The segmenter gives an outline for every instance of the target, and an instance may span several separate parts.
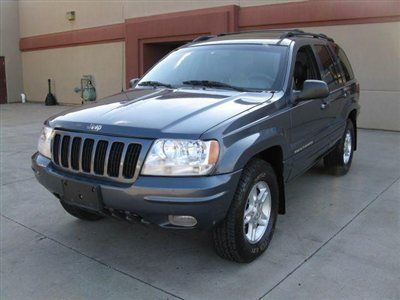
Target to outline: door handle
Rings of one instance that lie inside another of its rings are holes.
[[[330,103],[329,102],[325,102],[321,104],[321,109],[325,109],[329,107]]]

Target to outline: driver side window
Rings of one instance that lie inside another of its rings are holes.
[[[304,81],[309,79],[320,80],[320,75],[317,66],[314,54],[310,46],[302,46],[298,51],[296,57],[294,69],[293,74],[293,89],[298,90],[302,90]]]

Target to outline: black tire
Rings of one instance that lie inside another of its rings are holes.
[[[326,169],[331,173],[335,175],[339,175],[339,176],[347,174],[351,166],[354,152],[355,144],[355,131],[353,123],[350,119],[348,119],[345,131],[342,137],[335,146],[333,150],[329,154],[324,157],[324,164]],[[351,140],[351,149],[349,155],[349,159],[346,161],[344,157],[345,149],[346,134],[350,134]]]
[[[61,204],[64,209],[71,215],[79,219],[87,221],[96,221],[101,219],[105,217],[99,214],[93,213],[75,206],[70,205],[62,201],[60,201]]]
[[[226,259],[238,262],[247,263],[252,261],[261,255],[267,248],[273,235],[275,227],[278,211],[279,191],[277,178],[274,170],[270,164],[260,159],[253,159],[244,169],[232,202],[231,206],[225,219],[213,229],[213,240],[215,249],[218,255]],[[267,183],[270,191],[271,199],[271,207],[269,220],[265,231],[259,241],[251,244],[246,237],[244,222],[244,211],[246,207],[249,193],[256,183],[261,181]]]

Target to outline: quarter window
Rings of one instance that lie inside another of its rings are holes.
[[[354,79],[354,74],[352,68],[348,59],[345,53],[339,46],[335,45],[334,48],[334,50],[336,54],[338,57],[341,67],[343,71],[344,75],[346,81],[350,81],[350,80]]]
[[[321,64],[322,70],[321,74],[322,80],[326,82],[330,90],[337,88],[339,85],[337,70],[336,71],[335,65],[329,52],[329,51],[326,46],[320,45],[315,45],[316,52]]]

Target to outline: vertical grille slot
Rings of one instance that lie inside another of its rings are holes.
[[[111,147],[108,163],[107,172],[109,176],[114,177],[118,177],[121,158],[124,146],[124,144],[120,142],[114,142]]]
[[[103,140],[100,140],[97,145],[94,161],[94,172],[99,175],[103,175],[104,173],[104,167],[107,150],[108,146],[108,142]]]
[[[67,135],[63,137],[61,145],[61,163],[63,167],[68,168],[69,166],[69,154],[70,140],[70,136],[67,136]]]
[[[135,172],[136,166],[140,151],[141,146],[137,144],[129,144],[126,154],[124,163],[123,168],[123,176],[128,179],[133,178]]]
[[[82,156],[82,169],[85,173],[86,172],[90,173],[91,167],[91,158],[93,150],[94,140],[92,139],[85,139],[83,147]]]
[[[59,159],[59,155],[60,139],[60,135],[58,134],[56,134],[54,138],[53,145],[53,157],[54,163],[58,165],[60,164]]]
[[[77,170],[79,170],[79,158],[81,143],[81,138],[79,137],[74,137],[72,141],[71,150],[71,165],[72,169]]]

